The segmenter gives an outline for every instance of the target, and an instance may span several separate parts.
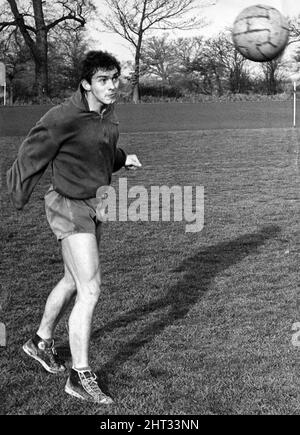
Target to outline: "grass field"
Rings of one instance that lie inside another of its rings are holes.
[[[119,104],[117,110],[120,123],[120,129],[122,133],[145,132],[160,132],[177,130],[182,131],[196,131],[204,129],[229,129],[286,128],[293,125],[293,101],[270,101],[261,102],[247,102],[207,103],[181,103],[143,104],[136,105],[130,104]],[[34,124],[51,106],[1,106],[0,111],[0,136],[24,136]],[[297,110],[297,122],[300,123],[300,112]]]
[[[298,131],[289,129],[240,129],[233,129],[174,132],[123,133],[120,143],[128,152],[137,152],[144,165],[143,170],[132,174],[121,171],[118,176],[128,176],[128,185],[203,185],[205,189],[205,227],[201,233],[185,234],[185,223],[107,223],[104,228],[101,257],[103,281],[102,294],[94,320],[91,348],[91,361],[101,380],[104,389],[116,399],[116,405],[108,409],[77,402],[64,393],[65,375],[54,377],[45,372],[22,352],[21,346],[36,329],[48,294],[62,275],[61,252],[45,220],[43,198],[49,182],[49,173],[44,177],[23,212],[16,212],[10,204],[3,184],[1,191],[1,294],[7,305],[4,317],[8,331],[8,346],[0,349],[0,393],[2,414],[128,415],[279,414],[300,414],[300,387],[298,373],[299,349],[292,345],[292,325],[300,319],[297,304],[299,245],[299,176],[297,164]],[[0,139],[2,177],[15,157],[21,138],[7,137]],[[60,353],[69,356],[67,333],[63,321],[56,332]],[[113,184],[117,186],[118,177],[114,176]]]

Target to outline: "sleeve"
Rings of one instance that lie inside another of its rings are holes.
[[[125,152],[125,151],[120,148],[117,148],[116,153],[115,161],[114,163],[113,172],[116,172],[125,166],[127,156]]]
[[[8,191],[12,202],[17,209],[21,210],[29,200],[30,197],[36,185],[46,170],[49,163],[55,156],[60,145],[53,140],[50,129],[45,126],[40,120],[32,130],[31,130],[19,149],[18,155],[12,166],[7,173],[7,181]]]

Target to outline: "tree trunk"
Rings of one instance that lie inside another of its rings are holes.
[[[39,102],[45,102],[48,96],[48,78],[47,63],[44,59],[38,60],[36,58],[35,63],[35,79],[34,90]]]
[[[36,49],[34,53],[35,69],[35,84],[34,88],[39,101],[42,102],[48,97],[48,53],[47,32],[44,18],[43,7],[41,0],[33,0],[34,15],[35,19],[36,29],[36,43],[35,45]]]
[[[275,69],[272,64],[270,64],[269,71],[269,94],[271,95],[275,95],[277,92],[277,85],[276,74]]]
[[[140,95],[139,76],[139,66],[137,66],[135,70],[132,85],[132,95],[133,103],[138,104],[140,101]]]
[[[13,86],[12,81],[9,81],[9,105],[12,106],[13,104]]]
[[[133,102],[134,104],[138,104],[140,101],[140,92],[139,85],[140,84],[136,83],[133,88],[133,95],[132,93]]]
[[[240,82],[240,71],[236,66],[230,73],[230,88],[231,92],[235,94],[240,92],[241,83]]]
[[[48,53],[47,34],[44,29],[38,29],[36,39],[36,50],[34,55],[35,67],[35,82],[34,89],[39,102],[43,102],[47,99],[48,95]]]
[[[135,62],[135,69],[132,84],[132,93],[133,103],[138,104],[140,101],[140,83],[139,85],[140,77],[140,57],[141,45],[142,41],[141,38],[136,49]]]
[[[214,72],[217,86],[218,91],[218,95],[219,97],[223,95],[223,89],[222,84],[219,73],[218,72],[216,68],[215,68]]]
[[[136,44],[135,61],[135,69],[133,83],[133,102],[136,104],[140,102],[140,88],[139,84],[140,74],[140,65],[141,51],[144,31],[143,29],[143,25],[146,13],[148,2],[148,0],[143,0],[143,10],[139,28],[137,46]]]

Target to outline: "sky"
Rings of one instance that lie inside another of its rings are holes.
[[[205,16],[210,24],[199,30],[179,32],[173,36],[197,36],[201,35],[208,36],[212,36],[223,30],[227,27],[231,27],[237,15],[245,8],[252,5],[259,4],[269,5],[274,7],[281,11],[284,15],[292,17],[300,15],[300,0],[207,0],[207,4],[215,3],[202,9],[198,11]],[[103,32],[99,33],[90,28],[89,33],[96,42],[94,46],[111,52],[122,61],[133,60],[133,51],[128,42],[116,35],[110,34]],[[99,0],[95,0],[96,5],[103,5],[103,1]],[[199,4],[202,2],[199,0]]]
[[[199,0],[199,4],[206,2],[208,6],[203,9],[199,9],[199,13],[205,17],[210,24],[204,27],[204,28],[192,31],[187,31],[174,34],[174,36],[197,36],[202,35],[207,36],[211,36],[223,30],[227,27],[231,27],[237,15],[246,7],[257,4],[263,4],[270,5],[281,11],[284,15],[291,16],[296,16],[300,15],[300,0]],[[116,35],[103,32],[98,32],[89,24],[89,37],[95,41],[90,47],[106,50],[112,53],[122,61],[133,60],[133,50],[127,41]],[[103,11],[104,0],[94,0],[95,4],[99,7],[99,12]],[[0,0],[0,7],[8,1],[6,0]],[[170,36],[173,36],[172,31]]]

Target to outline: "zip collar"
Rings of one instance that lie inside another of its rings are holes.
[[[89,108],[87,100],[84,92],[81,86],[80,84],[77,90],[70,99],[70,102],[75,106],[82,112],[86,112],[96,114],[102,119],[107,116],[112,112],[113,112],[114,106],[113,104],[105,106],[101,113],[99,113],[95,111],[91,111]]]

